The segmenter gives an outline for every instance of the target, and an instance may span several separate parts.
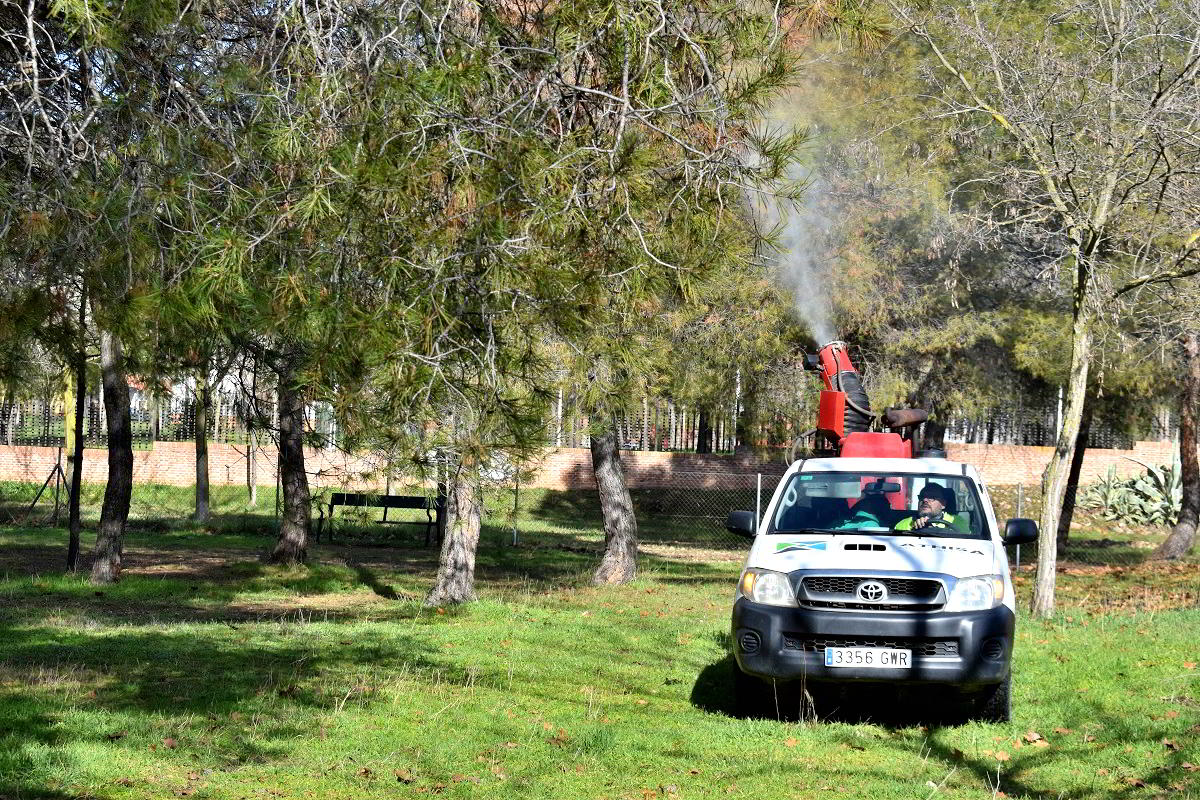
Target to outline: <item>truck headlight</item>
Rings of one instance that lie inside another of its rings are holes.
[[[747,569],[743,574],[739,583],[738,593],[750,601],[767,605],[795,607],[798,605],[795,595],[785,574],[763,569]]]
[[[988,575],[958,579],[943,610],[950,612],[984,610],[996,607],[1004,598],[1004,582],[1002,576]]]

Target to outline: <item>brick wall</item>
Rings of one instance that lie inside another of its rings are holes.
[[[623,451],[621,457],[631,487],[678,485],[696,488],[714,488],[728,485],[729,475],[780,474],[784,469],[779,457],[767,461],[750,455],[725,456],[647,451]],[[976,465],[990,485],[1037,484],[1054,448],[1009,445],[949,444],[948,457]],[[194,484],[194,446],[187,442],[157,442],[151,450],[135,451],[135,482],[188,486]],[[379,487],[379,482],[369,478],[381,466],[368,457],[356,457],[330,450],[307,450],[306,457],[314,486]],[[1169,441],[1137,442],[1132,450],[1089,449],[1083,467],[1083,483],[1091,482],[1115,465],[1120,475],[1133,475],[1144,468],[1130,458],[1149,464],[1171,463],[1178,448]],[[550,489],[589,488],[595,485],[587,448],[562,448],[549,451],[525,485]],[[57,455],[57,448],[0,445],[0,479],[41,483],[51,471]],[[214,484],[243,484],[246,479],[246,447],[213,443],[209,445],[210,480]],[[84,481],[101,483],[107,476],[106,450],[85,450]],[[273,445],[256,450],[259,485],[272,485],[275,481],[276,450]]]
[[[138,483],[153,483],[191,487],[195,482],[195,448],[191,442],[160,442],[155,443],[151,450],[134,450],[134,480]],[[306,461],[314,486],[332,486],[366,487],[374,483],[362,477],[377,471],[377,466],[370,457],[353,457],[335,450],[306,449]],[[14,480],[41,483],[49,475],[58,457],[58,448],[0,445],[0,480]],[[210,483],[237,485],[246,483],[248,450],[246,446],[210,443],[208,447]],[[273,445],[255,449],[257,480],[258,485],[272,485],[276,480],[277,450]],[[84,482],[103,483],[107,478],[107,450],[87,448],[84,453]],[[65,452],[62,456],[64,471],[67,467]]]
[[[998,485],[1040,484],[1042,474],[1053,453],[1052,447],[947,443],[947,455],[950,459],[970,463],[978,467],[986,483]],[[1131,458],[1146,464],[1169,464],[1177,457],[1178,446],[1170,441],[1136,441],[1132,450],[1104,449],[1094,448],[1086,451],[1081,471],[1081,483],[1087,484],[1106,474],[1112,465],[1120,476],[1129,476],[1140,472],[1145,468]]]

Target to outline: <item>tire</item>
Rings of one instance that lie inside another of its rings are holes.
[[[733,687],[734,709],[736,716],[749,719],[760,718],[767,716],[766,711],[768,691],[768,686],[761,680],[742,671],[735,660],[732,666],[733,674]]]
[[[974,717],[980,721],[994,723],[1005,723],[1011,721],[1011,674],[1001,683],[989,688],[977,698]]]

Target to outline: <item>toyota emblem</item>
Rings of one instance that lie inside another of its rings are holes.
[[[885,585],[880,581],[865,581],[859,584],[856,590],[858,598],[867,602],[883,602],[887,597],[888,593]]]

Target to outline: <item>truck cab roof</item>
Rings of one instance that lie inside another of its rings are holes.
[[[964,476],[980,482],[980,477],[977,471],[972,465],[940,458],[882,458],[860,457],[826,457],[803,459],[796,462],[788,469],[788,474],[795,472],[821,472],[866,471],[894,474],[911,473]]]

